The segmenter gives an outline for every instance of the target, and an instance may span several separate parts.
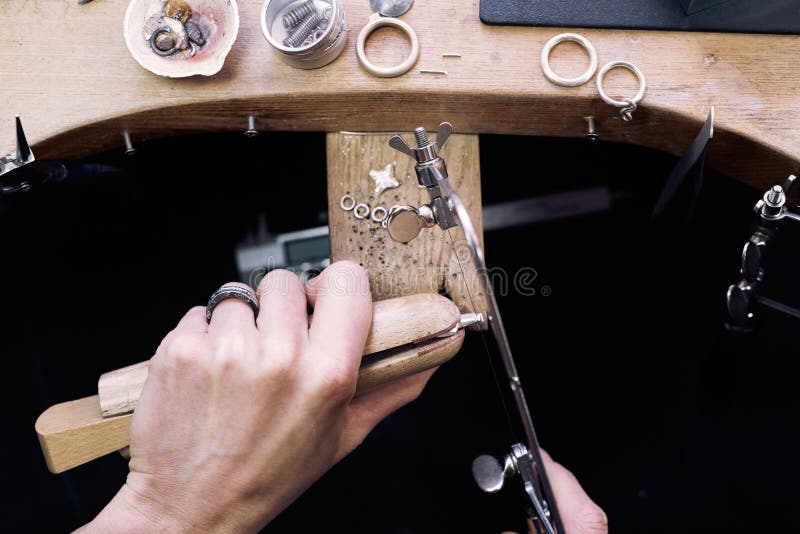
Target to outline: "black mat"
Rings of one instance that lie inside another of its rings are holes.
[[[755,33],[800,34],[800,0],[728,0],[687,16],[679,0],[500,0],[480,0],[480,18],[486,24],[540,26],[665,30]]]

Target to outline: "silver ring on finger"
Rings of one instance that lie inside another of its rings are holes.
[[[215,307],[224,300],[232,298],[242,300],[250,306],[254,314],[254,318],[258,316],[259,311],[258,302],[252,290],[238,286],[223,286],[212,294],[206,307],[206,320],[210,323]]]

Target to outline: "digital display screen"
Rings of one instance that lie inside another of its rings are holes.
[[[286,260],[289,265],[296,265],[302,263],[325,259],[330,256],[329,237],[326,235],[305,239],[288,241],[285,245]]]

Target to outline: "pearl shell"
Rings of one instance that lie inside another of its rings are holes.
[[[166,3],[162,0],[130,0],[124,23],[124,35],[127,46],[132,55],[142,67],[158,75],[176,78],[199,75],[210,76],[219,72],[238,35],[239,23],[239,14],[236,0],[181,0],[191,7],[191,16],[186,25],[179,20],[165,15]],[[151,47],[149,39],[158,27],[168,27],[176,36],[182,48],[177,53],[164,57],[157,54]],[[200,46],[200,41],[190,40],[189,36],[198,37],[194,30],[198,30],[205,44]]]

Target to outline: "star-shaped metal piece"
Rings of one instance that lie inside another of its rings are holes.
[[[370,177],[376,182],[375,195],[378,196],[388,189],[399,187],[400,183],[394,176],[394,164],[390,163],[381,170],[370,170]]]

